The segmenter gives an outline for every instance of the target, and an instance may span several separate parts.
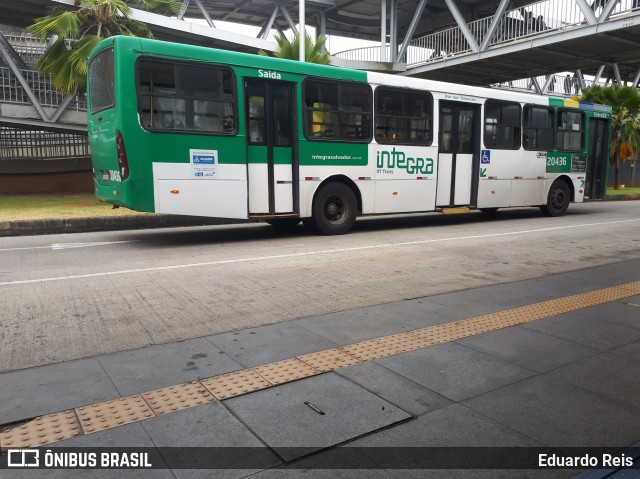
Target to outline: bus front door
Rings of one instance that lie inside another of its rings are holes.
[[[439,119],[439,136],[438,169],[436,203],[436,207],[469,206],[474,206],[477,198],[479,158],[479,106],[464,103],[452,102],[440,102]]]
[[[294,151],[296,118],[294,105],[295,85],[288,82],[247,79],[244,85],[245,89],[246,119],[249,214],[254,215],[292,214],[297,212],[295,197],[297,190],[297,171],[294,167]]]

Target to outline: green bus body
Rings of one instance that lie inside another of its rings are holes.
[[[366,72],[138,38],[119,36],[103,40],[90,57],[88,92],[88,126],[96,195],[100,200],[139,211],[201,215],[246,219],[311,218],[324,233],[347,232],[356,215],[443,210],[461,206],[488,210],[510,206],[540,206],[555,215],[564,213],[565,207],[549,210],[551,197],[569,194],[572,201],[582,201],[591,175],[600,183],[587,196],[597,195],[606,181],[606,161],[595,158],[608,150],[609,107],[521,93],[512,93]],[[188,96],[180,97],[177,84],[194,85]],[[553,148],[539,148],[531,140],[547,143]],[[555,149],[561,140],[570,151]],[[211,91],[201,90],[210,77]],[[446,149],[449,140],[455,143],[452,151]],[[558,191],[558,180],[567,184]]]

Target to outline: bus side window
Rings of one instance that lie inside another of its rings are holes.
[[[198,64],[146,59],[143,57],[138,63],[138,110],[141,126],[147,130],[178,131],[195,131],[213,133],[231,134],[235,132],[235,110],[236,106],[233,74],[228,68],[205,64]]]
[[[305,136],[311,140],[335,140],[359,142],[365,143],[370,141],[371,124],[371,88],[366,84],[346,82],[331,82],[309,78],[303,83],[304,93],[304,102]]]
[[[526,105],[523,110],[523,146],[525,150],[538,150],[549,151],[554,149],[555,122],[554,108]]]
[[[432,97],[429,93],[425,93],[386,87],[378,87],[375,93],[375,135],[377,143],[386,144],[399,143],[428,145],[432,144],[432,116],[433,104]]]
[[[564,110],[558,110],[558,118],[557,149],[560,151],[582,151],[584,146],[585,118],[584,114],[578,111]]]
[[[520,105],[516,103],[488,100],[484,106],[485,115],[484,128],[484,144],[486,148],[499,149],[520,149]]]

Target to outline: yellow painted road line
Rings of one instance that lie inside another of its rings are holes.
[[[84,434],[88,434],[139,421],[218,400],[223,400],[320,374],[348,366],[496,330],[614,301],[640,294],[640,281],[630,283],[547,301],[458,321],[380,337],[340,347],[304,355],[251,368],[103,402],[84,406],[40,417],[0,432],[0,449],[38,447]]]

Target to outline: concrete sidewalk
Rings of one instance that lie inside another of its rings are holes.
[[[161,455],[167,469],[131,472],[133,477],[290,477],[305,473],[311,477],[422,477],[426,474],[449,477],[572,477],[580,470],[399,470],[380,467],[374,447],[626,447],[640,440],[640,295],[631,295],[585,308],[574,305],[597,290],[622,288],[640,279],[640,259],[530,280],[468,290],[289,321],[278,324],[0,374],[0,425],[18,422],[41,415],[140,394],[151,405],[148,392],[198,380],[231,373],[258,371],[274,385],[216,400],[212,397],[193,407],[153,414],[127,424],[53,443],[51,447],[137,447],[141,448],[186,447],[239,447],[262,458],[260,470],[225,469],[216,471],[178,468],[179,459]],[[472,317],[477,324],[484,318],[514,317],[550,307],[556,299],[569,305],[566,313],[543,313],[543,318],[453,339],[399,353],[383,351],[370,360],[361,354],[359,362],[327,370],[284,380],[270,373],[267,366],[328,351],[344,351],[362,344],[378,346],[422,328],[452,331]],[[65,470],[0,471],[0,477],[122,477],[124,472],[116,470],[71,471]],[[320,469],[345,448],[355,448],[359,469],[340,471]],[[608,477],[640,477],[638,457],[635,468],[621,470]]]

